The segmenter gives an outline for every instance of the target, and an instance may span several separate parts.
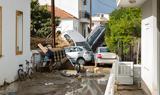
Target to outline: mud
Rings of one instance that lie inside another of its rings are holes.
[[[81,76],[79,74],[78,78],[77,76],[67,77],[64,76],[58,71],[51,73],[37,73],[35,74],[33,79],[28,79],[24,81],[18,81],[11,84],[7,86],[0,88],[0,95],[103,95],[107,84],[108,75],[106,74],[99,76],[96,75],[96,77],[92,76],[93,77]],[[92,75],[91,73],[88,75]]]

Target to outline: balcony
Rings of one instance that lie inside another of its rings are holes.
[[[119,7],[139,7],[147,0],[116,0],[118,8]]]
[[[79,15],[80,19],[80,22],[84,22],[89,23],[90,15],[87,11],[80,11],[80,17]]]

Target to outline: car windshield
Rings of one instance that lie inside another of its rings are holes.
[[[100,48],[100,53],[105,52],[109,52],[109,49],[107,48]]]
[[[86,50],[91,51],[92,51],[88,43],[86,42],[76,42],[76,45],[79,46],[83,46]]]

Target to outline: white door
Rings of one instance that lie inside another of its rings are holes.
[[[118,62],[117,67],[117,71],[118,69],[117,74],[118,72],[117,77],[117,83],[119,84],[132,85],[133,83],[133,62]]]

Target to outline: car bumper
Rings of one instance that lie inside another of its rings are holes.
[[[97,59],[96,58],[95,63],[102,64],[111,64],[115,63],[116,60],[103,59]]]

